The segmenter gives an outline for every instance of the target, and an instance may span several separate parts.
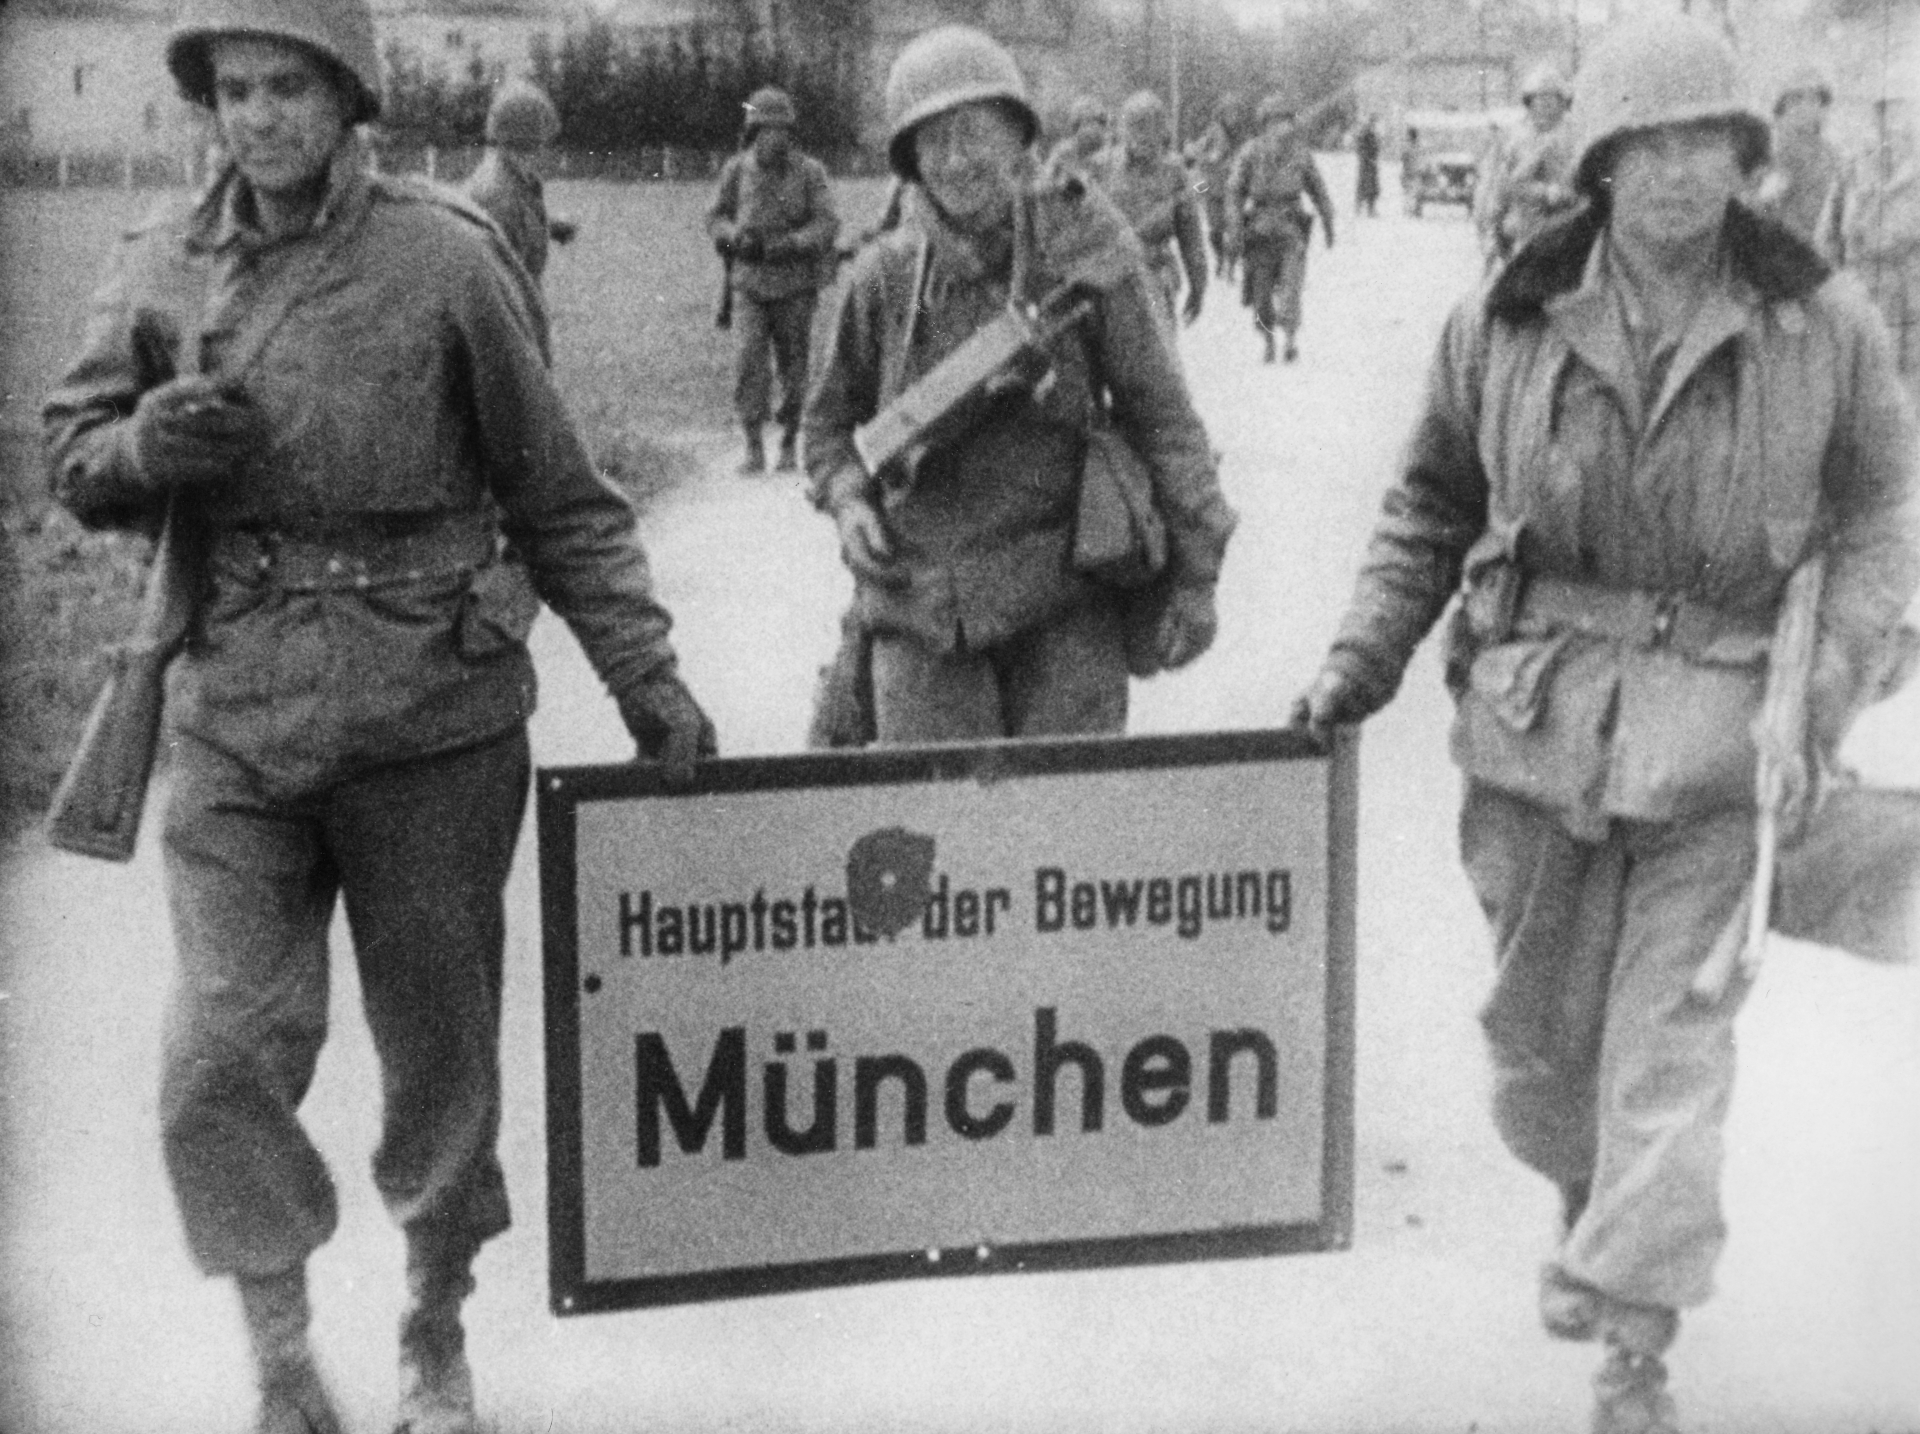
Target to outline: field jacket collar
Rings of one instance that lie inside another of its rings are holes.
[[[271,243],[256,226],[252,191],[237,165],[229,160],[208,188],[190,216],[186,240],[188,247],[198,252],[221,253],[236,248],[263,248]],[[329,160],[324,192],[307,234],[315,234],[351,224],[368,210],[372,198],[364,146],[356,135],[348,133]]]

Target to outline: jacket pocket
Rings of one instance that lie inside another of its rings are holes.
[[[1753,804],[1757,755],[1750,729],[1764,691],[1764,664],[1741,667],[1702,664],[1670,651],[1646,651],[1629,654],[1622,672],[1615,750],[1606,797],[1607,810],[1616,815],[1654,820],[1676,820]]]
[[[1453,759],[1467,775],[1505,792],[1562,812],[1589,808],[1597,801],[1607,775],[1607,748],[1617,690],[1617,668],[1607,645],[1582,641],[1570,633],[1489,645],[1474,655],[1458,698],[1451,740]]]
[[[537,616],[541,604],[524,563],[504,557],[473,572],[462,595],[455,630],[455,647],[468,660],[483,660],[522,646]]]

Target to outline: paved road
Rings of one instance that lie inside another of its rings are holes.
[[[1549,1191],[1503,1156],[1490,1133],[1473,1011],[1485,983],[1486,941],[1450,852],[1456,782],[1444,759],[1444,702],[1430,653],[1363,743],[1356,1246],[1340,1255],[866,1288],[555,1321],[546,1314],[539,962],[531,838],[513,878],[504,1147],[520,1225],[483,1254],[470,1323],[481,1400],[502,1434],[641,1430],[1212,1431],[1572,1431],[1584,1429],[1591,1351],[1550,1345],[1534,1324],[1529,1296],[1553,1213]],[[0,1008],[6,1344],[0,1344],[0,1434],[206,1434],[244,1427],[243,1341],[226,1289],[195,1276],[181,1251],[156,1153],[152,1078],[168,955],[151,841],[126,871],[24,849],[0,867],[12,979]],[[1783,944],[1742,1021],[1744,1071],[1729,1131],[1728,1203],[1734,1234],[1717,1301],[1687,1324],[1673,1364],[1691,1428],[1735,1434],[1912,1434],[1920,1421],[1920,977]],[[1475,265],[1464,223],[1441,216],[1346,224],[1336,251],[1315,249],[1301,364],[1265,369],[1244,315],[1219,292],[1182,347],[1243,522],[1222,590],[1223,638],[1197,669],[1137,689],[1138,730],[1267,726],[1309,673],[1334,620],[1411,409],[1440,316]],[[828,530],[785,481],[735,479],[717,447],[706,482],[649,518],[648,537],[693,683],[712,706],[730,754],[793,749],[844,592]],[[372,1064],[346,960],[340,961],[334,1026],[308,1113],[342,1184],[343,1228],[313,1263],[321,1349],[357,1430],[382,1430],[390,1413],[400,1249],[363,1176],[375,1136]],[[546,694],[534,736],[543,763],[618,760],[626,751],[617,721],[565,632],[547,622],[537,635]],[[1875,774],[1920,782],[1910,699],[1861,731],[1856,755]]]

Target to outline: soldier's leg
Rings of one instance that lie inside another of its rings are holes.
[[[316,806],[271,797],[242,765],[188,737],[176,749],[173,783],[163,825],[163,859],[175,935],[177,972],[164,1027],[160,1120],[165,1161],[194,1260],[205,1272],[236,1277],[260,1392],[259,1431],[332,1431],[338,1425],[309,1351],[305,1260],[334,1230],[338,1212],[331,1178],[297,1118],[327,1029],[328,933],[337,877],[323,848]]]
[[[330,812],[327,833],[338,859],[368,1021],[382,1068],[383,1130],[373,1161],[375,1183],[407,1242],[408,1302],[400,1329],[402,1428],[413,1434],[449,1434],[471,1428],[472,1391],[458,1309],[472,1287],[470,1263],[483,1242],[508,1227],[508,1202],[496,1148],[500,1106],[499,1039],[504,920],[503,893],[524,809],[529,770],[526,734],[518,731],[475,748],[382,769],[341,788]]]
[[[1750,816],[1735,813],[1683,823],[1631,826],[1617,950],[1610,982],[1600,1069],[1597,1158],[1590,1201],[1569,1235],[1561,1260],[1569,1273],[1620,1302],[1676,1310],[1704,1302],[1725,1237],[1719,1185],[1723,1157],[1722,1132],[1734,1075],[1733,1017],[1746,997],[1747,983],[1737,981],[1715,1005],[1703,1010],[1688,1000],[1689,982],[1752,880],[1754,848]]]
[[[1058,619],[1019,636],[995,651],[995,665],[999,680],[1004,731],[1009,737],[1123,733],[1129,704],[1124,628],[1117,603],[1097,600],[1079,606]]]
[[[880,744],[989,739],[1004,736],[998,680],[990,658],[984,653],[959,650],[941,653],[911,637],[894,633],[875,633],[872,640],[871,663],[875,724]]]
[[[1307,261],[1307,239],[1296,227],[1289,226],[1288,235],[1280,246],[1275,283],[1274,322],[1286,334],[1285,357],[1290,362],[1297,356],[1296,336],[1302,319],[1302,303]]]
[[[1270,240],[1263,239],[1248,242],[1243,257],[1245,269],[1244,295],[1252,307],[1255,326],[1263,335],[1265,361],[1272,362],[1274,357],[1274,333],[1276,325],[1275,287],[1279,277],[1279,250]]]
[[[761,429],[769,417],[772,380],[772,315],[769,303],[743,294],[736,294],[734,328],[737,339],[734,405],[747,442],[741,470],[748,473],[764,470],[765,458]]]
[[[797,438],[802,407],[806,396],[813,319],[818,295],[810,290],[781,299],[773,309],[773,346],[780,379],[780,402],[776,415],[781,431],[778,465],[783,471],[797,467]]]

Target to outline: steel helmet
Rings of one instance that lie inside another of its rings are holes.
[[[885,89],[889,163],[894,172],[909,180],[918,180],[911,133],[923,122],[969,103],[990,101],[1004,104],[1017,116],[1024,129],[1024,141],[1030,144],[1039,132],[1039,120],[1028,98],[1025,82],[1010,54],[987,34],[968,26],[937,27],[918,36],[899,53],[890,70]]]
[[[1108,118],[1107,107],[1103,102],[1093,96],[1084,95],[1075,97],[1068,108],[1068,127],[1076,130],[1086,123],[1093,122],[1106,123]]]
[[[1613,142],[1627,133],[1715,119],[1727,122],[1737,135],[1742,165],[1750,171],[1765,161],[1769,150],[1769,126],[1743,98],[1734,52],[1725,38],[1708,24],[1685,15],[1673,14],[1624,24],[1602,39],[1575,81],[1580,132],[1575,174],[1577,188],[1592,196],[1601,192],[1600,177]]]
[[[486,119],[485,136],[488,143],[517,148],[537,149],[551,143],[560,134],[561,124],[557,111],[545,91],[529,80],[515,79],[502,86],[493,97]]]
[[[1570,104],[1573,98],[1572,88],[1556,65],[1550,62],[1543,62],[1529,71],[1519,93],[1522,103],[1526,104],[1537,96],[1548,94],[1556,94]]]
[[[1243,98],[1236,92],[1229,91],[1223,93],[1216,99],[1213,109],[1214,118],[1230,129],[1236,128],[1245,122],[1246,108]]]
[[[349,122],[358,123],[376,118],[381,106],[381,69],[369,0],[187,0],[168,35],[165,60],[184,99],[207,109],[215,107],[211,42],[221,36],[242,36],[291,41],[319,55],[343,75],[351,98]]]
[[[1275,120],[1291,119],[1295,112],[1295,106],[1291,98],[1283,93],[1276,91],[1265,96],[1259,103],[1255,112],[1255,123],[1263,129]]]
[[[1831,105],[1833,98],[1832,86],[1819,67],[1808,65],[1795,69],[1779,87],[1772,112],[1776,117],[1781,114],[1789,100],[1797,95],[1812,94],[1822,106]]]
[[[794,127],[797,123],[797,113],[792,99],[788,93],[779,87],[765,86],[752,93],[744,103],[744,130],[749,137],[760,128],[771,126]]]
[[[1120,109],[1120,121],[1123,126],[1153,124],[1165,127],[1167,120],[1167,108],[1158,95],[1149,90],[1142,90],[1130,95]]]

